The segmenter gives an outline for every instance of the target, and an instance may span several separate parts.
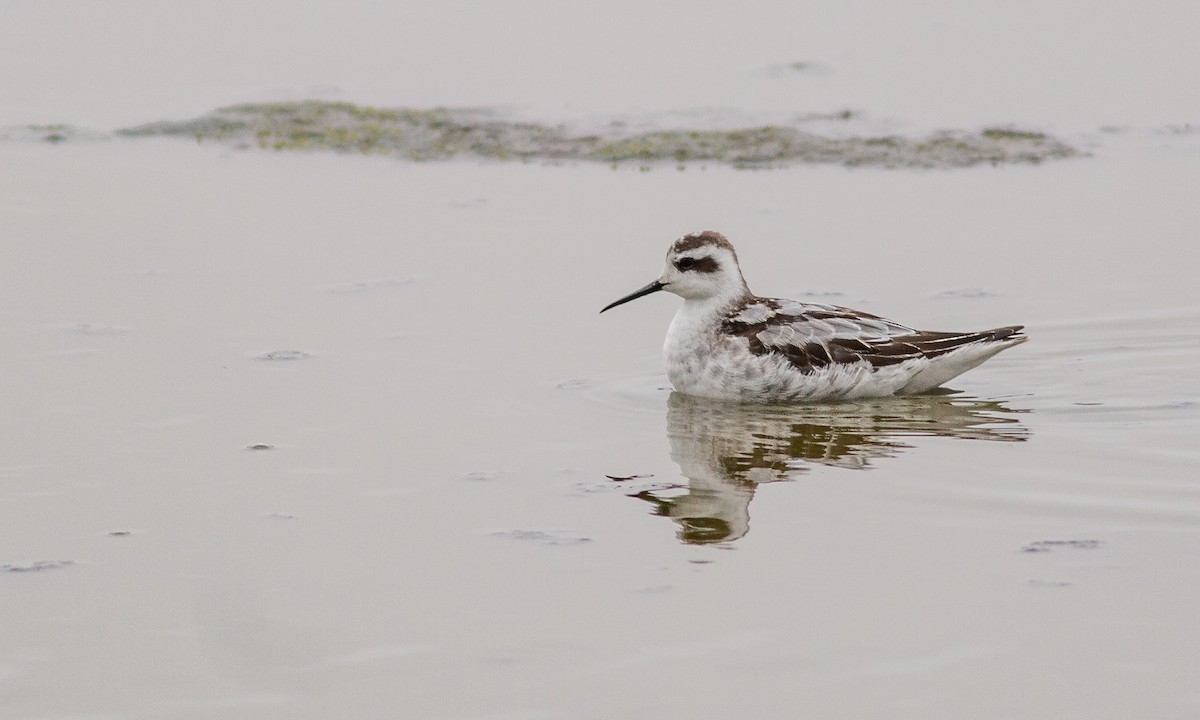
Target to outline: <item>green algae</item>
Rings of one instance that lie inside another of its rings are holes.
[[[981,134],[988,139],[997,140],[1026,141],[1038,142],[1048,140],[1048,136],[1039,132],[1025,131],[1008,128],[993,127],[983,130]]]
[[[237,105],[220,109],[209,115],[191,120],[158,122],[117,131],[118,135],[129,137],[162,136],[190,136],[198,142],[214,141],[281,151],[292,150],[329,150],[352,153],[393,155],[416,161],[445,159],[461,156],[501,159],[542,157],[553,154],[555,144],[567,139],[560,131],[532,124],[503,122],[487,118],[481,111],[436,109],[429,110],[372,108],[349,103],[304,102]]]
[[[304,102],[245,104],[222,108],[197,119],[153,123],[116,131],[124,137],[173,136],[275,151],[318,151],[391,156],[418,162],[468,158],[502,161],[596,161],[619,167],[628,164],[644,170],[663,164],[681,168],[693,163],[717,163],[742,168],[767,168],[806,163],[837,164],[852,166],[949,168],[988,164],[1026,164],[1081,154],[1075,148],[1039,132],[990,127],[981,132],[949,131],[918,138],[900,136],[828,137],[789,126],[771,125],[723,130],[666,129],[625,135],[623,124],[613,123],[608,134],[572,134],[566,127],[505,120],[483,110],[439,108],[429,109],[381,108],[334,102]],[[845,110],[821,119],[848,120],[854,115]]]

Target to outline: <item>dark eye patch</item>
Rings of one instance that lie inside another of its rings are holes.
[[[707,256],[699,258],[685,257],[679,259],[674,263],[677,269],[684,272],[692,270],[704,273],[710,273],[715,272],[719,269],[719,265],[716,259],[710,256]]]

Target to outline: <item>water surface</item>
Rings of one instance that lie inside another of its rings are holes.
[[[1196,559],[1200,546],[1200,306],[1195,102],[1176,77],[1192,61],[1194,6],[937,9],[753,5],[723,24],[662,4],[631,25],[613,6],[580,22],[537,2],[502,11],[449,3],[418,11],[366,3],[300,14],[272,5],[7,3],[0,12],[1,123],[67,123],[103,130],[240,102],[319,97],[393,106],[503,105],[567,115],[715,117],[731,106],[760,123],[779,113],[857,109],[885,127],[975,127],[1011,121],[1067,137],[1093,155],[1037,166],[930,172],[802,166],[754,173],[722,167],[615,171],[592,164],[406,163],[384,158],[258,153],[177,141],[0,142],[0,600],[0,716],[19,718],[508,718],[813,717],[1188,718],[1200,713]],[[673,238],[704,227],[728,234],[757,293],[849,305],[922,328],[954,330],[1025,322],[1032,340],[954,381],[952,394],[883,402],[788,408],[712,404],[672,394],[661,367],[661,338],[678,300],[664,294],[597,316],[609,300],[654,278]],[[476,52],[465,61],[440,31],[457,30]]]
[[[379,159],[262,155],[154,141],[56,146],[6,144],[0,189],[6,226],[2,275],[2,565],[39,570],[0,573],[0,597],[12,623],[0,648],[0,699],[13,717],[323,717],[333,712],[363,717],[598,717],[710,712],[780,718],[800,703],[823,715],[927,717],[953,706],[972,716],[1185,716],[1195,709],[1197,583],[1188,571],[1200,541],[1196,435],[1200,427],[1200,308],[1195,301],[1191,157],[1131,147],[1127,155],[1035,169],[922,174],[813,168],[772,171],[614,172],[605,168],[399,163]],[[1032,340],[955,381],[955,395],[796,409],[715,405],[669,393],[658,351],[675,299],[664,295],[598,317],[610,297],[655,275],[670,239],[695,227],[721,228],[737,243],[751,287],[768,294],[821,297],[922,326],[950,329],[1027,322]]]

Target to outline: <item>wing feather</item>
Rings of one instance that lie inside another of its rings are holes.
[[[750,351],[757,355],[779,354],[799,370],[807,372],[835,363],[866,362],[875,367],[893,365],[914,359],[936,357],[973,343],[1020,339],[1021,325],[976,332],[941,332],[921,331],[866,313],[830,305],[764,298],[753,298],[727,315],[722,325],[723,333],[746,339]]]

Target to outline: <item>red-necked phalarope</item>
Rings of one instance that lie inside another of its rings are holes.
[[[683,236],[669,249],[663,274],[651,284],[606,306],[601,312],[662,289],[685,299],[668,328],[664,349],[667,374],[673,386],[682,393],[709,398],[769,402],[811,401],[906,395],[932,390],[1005,349],[1027,341],[1020,325],[975,332],[922,332],[867,313],[831,305],[758,297],[751,293],[742,275],[734,248],[721,233],[706,231]]]

